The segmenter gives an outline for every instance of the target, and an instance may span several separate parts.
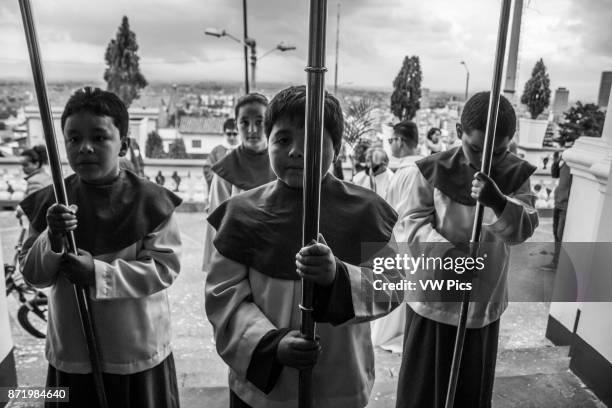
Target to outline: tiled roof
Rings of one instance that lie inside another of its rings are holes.
[[[222,117],[205,117],[183,116],[180,118],[179,131],[180,133],[189,134],[222,134],[223,123],[225,122],[226,118]]]

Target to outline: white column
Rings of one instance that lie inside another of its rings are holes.
[[[612,98],[607,109],[605,125],[601,138],[582,137],[577,140],[574,147],[565,151],[563,157],[570,167],[573,177],[563,241],[568,242],[612,242]],[[582,303],[551,303],[550,315],[572,332],[577,309],[580,309],[581,313],[576,333],[579,337],[595,349],[612,363],[612,342],[610,338],[612,331],[612,302],[584,302]],[[602,290],[612,293],[612,275],[609,267],[612,263],[612,253],[594,250],[594,243],[592,256],[583,253],[580,259],[572,259],[577,273],[588,277],[580,280],[588,290]]]

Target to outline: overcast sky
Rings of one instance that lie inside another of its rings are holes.
[[[224,80],[242,81],[243,77],[242,48],[230,39],[205,36],[204,29],[211,27],[223,28],[237,37],[242,37],[242,0],[109,0],[88,2],[73,0],[32,0],[48,81],[67,79],[101,81],[104,68],[103,56],[108,42],[115,34],[123,15],[127,15],[140,47],[141,69],[147,80],[189,81]],[[470,70],[470,91],[488,89],[490,84],[501,0],[341,0],[339,83],[389,89],[405,55],[418,55],[422,62],[423,86],[435,90],[462,91],[465,85],[465,69],[458,62],[465,60]],[[612,0],[525,0],[519,59],[518,90],[520,94],[537,59],[543,58],[550,74],[552,90],[561,85],[570,89],[570,100],[596,101],[601,71],[612,70]],[[257,80],[304,83],[307,51],[308,0],[248,0],[248,35],[257,40],[259,56],[282,41],[297,46],[297,51],[272,53],[258,62]],[[17,0],[0,0],[0,78],[30,78],[31,74]],[[327,45],[328,86],[333,83],[337,1],[329,0]]]

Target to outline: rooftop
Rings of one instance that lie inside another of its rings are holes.
[[[185,134],[222,134],[223,124],[227,118],[223,117],[205,117],[184,116],[180,117],[179,132]]]

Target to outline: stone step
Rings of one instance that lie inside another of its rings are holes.
[[[552,374],[564,372],[568,370],[570,360],[568,355],[569,347],[552,347],[543,347],[516,349],[509,349],[501,350],[498,354],[496,368],[496,378],[540,374]]]

